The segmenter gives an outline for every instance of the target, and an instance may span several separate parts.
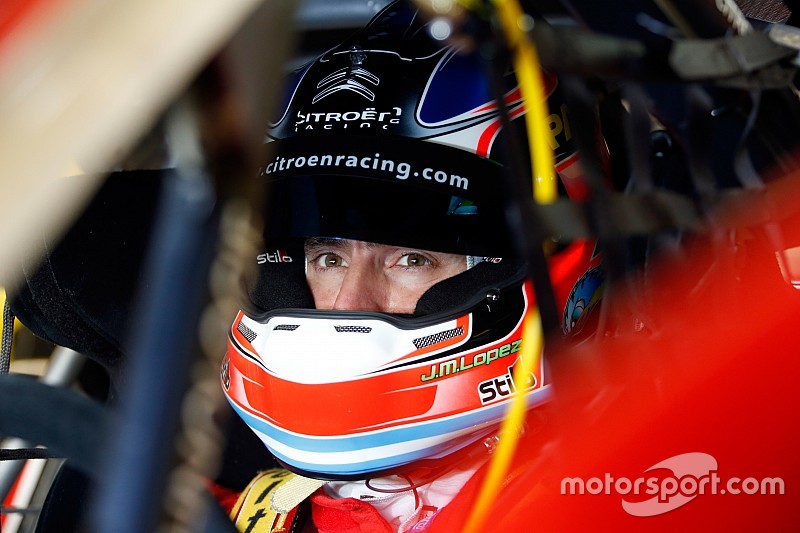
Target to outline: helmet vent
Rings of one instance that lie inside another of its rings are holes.
[[[252,343],[255,338],[256,338],[257,334],[243,323],[239,322],[237,329],[248,341]]]
[[[446,330],[435,334],[413,340],[413,343],[417,349],[424,348],[436,344],[440,342],[463,334],[463,327],[459,327],[450,330]]]
[[[300,327],[299,326],[298,324],[279,324],[273,328],[273,330],[282,331],[293,331]]]
[[[361,326],[334,326],[336,331],[342,333],[369,333],[373,330],[371,327]]]

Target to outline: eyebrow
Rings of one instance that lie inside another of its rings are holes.
[[[322,237],[313,237],[305,239],[304,248],[307,249],[322,247],[340,248],[344,247],[345,243],[349,241],[353,241],[353,239],[346,239]],[[376,248],[386,246],[379,243],[365,242],[368,248]]]
[[[314,237],[310,238],[307,238],[304,243],[304,247],[309,248],[307,247],[328,246],[333,246],[340,245],[340,239],[327,238],[319,237]]]

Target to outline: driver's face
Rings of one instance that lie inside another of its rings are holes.
[[[308,263],[307,278],[317,309],[375,311],[412,314],[419,298],[426,290],[436,283],[466,270],[466,256],[370,243],[356,240],[312,238],[305,242],[305,255]]]

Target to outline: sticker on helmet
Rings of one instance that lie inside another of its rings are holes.
[[[267,263],[288,263],[293,262],[292,256],[289,256],[287,252],[279,249],[272,253],[265,253],[257,255],[257,262],[259,265]]]
[[[400,124],[402,109],[396,106],[389,109],[378,109],[374,107],[367,107],[363,109],[352,109],[347,111],[327,112],[297,111],[294,126],[294,132],[308,132],[316,129],[325,130],[336,130],[357,129],[361,130],[375,128],[379,128],[383,130],[388,130],[390,126]]]
[[[441,362],[437,365],[431,365],[429,373],[420,375],[420,381],[425,382],[443,377],[486,364],[490,364],[494,361],[519,351],[521,342],[521,338],[512,342],[487,351],[478,353],[473,355],[471,362],[467,363],[468,356],[462,356]]]
[[[562,318],[562,330],[565,335],[570,333],[575,329],[578,324],[580,319],[601,299],[603,291],[604,274],[600,267],[595,267],[586,271],[576,283],[569,294]]]
[[[538,382],[536,375],[532,372],[528,372],[523,383],[516,383],[514,377],[514,371],[516,366],[521,364],[518,358],[515,363],[508,367],[508,372],[504,375],[481,382],[478,386],[478,390],[481,402],[484,405],[498,399],[504,398],[514,393],[518,390],[526,390],[535,388]]]

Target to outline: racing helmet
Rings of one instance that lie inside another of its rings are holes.
[[[266,135],[270,155],[259,171],[268,195],[262,253],[257,256],[258,276],[248,287],[248,302],[233,321],[220,377],[230,404],[282,465],[305,476],[322,479],[362,479],[395,472],[429,461],[442,461],[495,433],[514,391],[525,391],[529,407],[545,401],[550,391],[541,359],[521,384],[512,379],[522,343],[522,320],[536,305],[524,261],[517,255],[507,225],[501,166],[494,150],[502,121],[485,72],[477,58],[434,40],[414,8],[402,2],[388,5],[366,28],[290,75],[287,95]],[[420,299],[412,315],[316,309],[305,277],[304,240],[310,237],[342,238],[470,256],[476,265],[431,287]],[[525,107],[512,74],[506,78],[505,104],[511,117],[521,116]]]

